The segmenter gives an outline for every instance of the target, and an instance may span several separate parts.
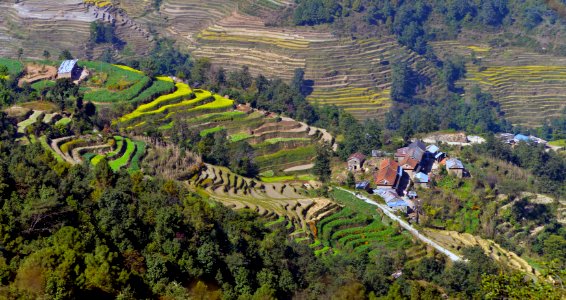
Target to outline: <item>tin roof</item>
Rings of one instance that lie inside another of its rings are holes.
[[[66,60],[62,62],[58,70],[58,73],[68,73],[72,71],[78,61],[79,60],[75,59],[73,60]]]
[[[438,146],[434,145],[430,145],[425,149],[429,152],[433,154],[439,151],[440,150]]]
[[[464,168],[463,163],[459,160],[455,158],[451,158],[446,161],[446,167],[449,169],[462,169]]]
[[[427,174],[420,172],[414,175],[414,177],[416,182],[421,183],[428,183],[429,181],[429,176]]]
[[[365,160],[366,156],[363,154],[358,152],[353,154],[347,159],[349,160],[354,159],[354,158],[359,160],[361,161]]]

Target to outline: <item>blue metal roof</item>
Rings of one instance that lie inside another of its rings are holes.
[[[522,134],[518,134],[516,135],[515,135],[514,139],[518,141],[523,141],[527,142],[531,140],[531,138]]]
[[[409,205],[403,200],[396,200],[398,201],[387,202],[387,205],[392,208],[397,207],[401,207],[405,206],[405,207]]]
[[[426,148],[427,150],[427,151],[434,154],[435,153],[439,151],[440,150],[438,146],[434,145],[430,145]]]
[[[438,152],[435,156],[436,160],[437,159],[441,156],[445,154],[442,152]]]
[[[58,73],[67,73],[71,72],[73,68],[74,68],[78,60],[76,59],[72,60],[66,60],[62,62],[58,70]]]
[[[463,164],[460,160],[453,158],[451,158],[446,161],[446,165],[448,169],[464,169]]]
[[[416,174],[414,176],[417,180],[419,182],[423,183],[427,183],[429,180],[429,178],[427,174],[420,172]]]

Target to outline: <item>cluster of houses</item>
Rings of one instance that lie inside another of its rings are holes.
[[[498,138],[502,141],[506,143],[511,145],[515,145],[521,142],[532,143],[539,145],[543,145],[546,147],[548,142],[535,136],[531,135],[527,136],[527,135],[520,134],[504,133],[500,133],[495,136]]]
[[[356,189],[363,189],[378,195],[382,197],[390,208],[395,211],[401,211],[405,213],[410,213],[415,210],[414,199],[418,196],[415,191],[416,187],[429,188],[430,175],[437,172],[442,168],[446,168],[447,172],[461,178],[466,175],[466,171],[462,162],[455,158],[448,158],[446,154],[440,151],[439,147],[433,144],[427,146],[421,140],[416,140],[406,147],[401,148],[396,151],[393,158],[385,158],[381,159],[375,168],[368,167],[369,163],[365,164],[366,158],[362,153],[353,153],[348,159],[348,170],[352,172],[362,172],[369,171],[373,172],[373,190],[369,181],[364,181],[356,183]]]

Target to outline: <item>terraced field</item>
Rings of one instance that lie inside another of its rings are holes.
[[[516,125],[521,125],[531,127],[540,127],[547,119],[558,116],[566,106],[566,58],[528,52],[519,48],[491,49],[484,45],[477,45],[465,44],[457,41],[434,42],[434,48],[439,55],[447,55],[455,53],[468,57],[475,54],[478,64],[467,63],[467,77],[458,84],[467,89],[475,85],[479,85],[484,90],[493,94],[495,100],[500,103],[506,118]]]
[[[46,149],[53,153],[57,160],[66,162],[72,164],[79,164],[86,160],[92,165],[96,165],[104,158],[106,158],[111,168],[115,171],[125,168],[129,171],[134,171],[139,170],[140,161],[145,153],[145,143],[140,141],[134,141],[128,138],[117,136],[107,140],[103,140],[100,136],[69,136],[57,139],[49,140],[44,136],[38,138]]]
[[[227,168],[206,164],[200,173],[196,175],[188,181],[189,185],[205,193],[212,198],[234,209],[250,209],[273,221],[270,226],[277,224],[284,223],[288,230],[294,232],[293,237],[298,238],[310,238],[311,234],[311,224],[315,223],[320,219],[339,210],[340,206],[328,199],[308,197],[302,190],[301,183],[295,182],[285,183],[279,182],[267,183],[254,179],[243,177],[233,173]]]
[[[383,248],[390,249],[406,250],[414,246],[411,241],[411,237],[402,231],[384,223],[374,208],[354,198],[349,194],[339,190],[335,190],[332,194],[333,198],[347,207],[338,212],[321,218],[313,227],[314,235],[317,239],[311,246],[317,254],[321,254],[331,250],[334,251],[354,251],[358,253],[368,253],[374,251],[381,251]]]
[[[25,57],[41,58],[44,50],[50,51],[53,56],[68,48],[76,57],[83,57],[97,58],[106,49],[110,48],[110,45],[98,45],[93,49],[86,47],[90,36],[90,23],[96,20],[115,23],[118,37],[129,44],[132,51],[141,55],[146,54],[152,44],[150,36],[146,30],[122,15],[108,7],[105,1],[88,1],[97,3],[94,5],[87,5],[81,0],[29,0],[25,1],[0,1],[0,56],[7,57],[15,57],[19,48],[23,48]]]
[[[142,10],[128,1],[121,2],[120,7],[130,14],[137,23],[156,28],[161,34],[175,39],[182,47],[191,50],[194,56],[210,58],[213,63],[229,70],[239,69],[244,65],[249,66],[252,73],[278,77],[287,80],[291,79],[296,68],[305,68],[305,78],[313,84],[313,95],[308,99],[314,102],[336,104],[345,108],[360,119],[381,116],[391,104],[389,97],[390,77],[390,62],[395,57],[409,61],[420,73],[428,75],[434,80],[436,73],[433,66],[412,52],[399,45],[393,37],[388,36],[380,39],[362,40],[341,39],[335,36],[327,29],[303,27],[280,27],[266,26],[265,21],[286,6],[293,5],[293,1],[285,0],[240,0],[236,1],[216,0],[209,1],[185,0],[164,0],[158,13],[149,9]]]
[[[221,130],[225,130],[231,143],[248,142],[254,150],[255,161],[261,172],[270,171],[274,174],[284,174],[286,170],[290,169],[297,173],[294,168],[299,168],[299,173],[305,173],[312,168],[312,164],[316,151],[312,142],[322,140],[333,144],[333,137],[325,130],[313,127],[286,117],[281,118],[267,112],[255,110],[244,112],[235,108],[234,100],[225,98],[206,90],[194,89],[183,83],[176,83],[176,90],[169,94],[161,95],[153,101],[139,106],[134,111],[123,116],[115,121],[115,125],[124,133],[142,134],[149,129],[159,128],[166,137],[175,123],[182,123],[199,132],[202,137]]]
[[[327,104],[335,104],[344,108],[360,119],[381,116],[391,105],[389,94],[390,82],[390,62],[394,55],[400,56],[414,65],[418,72],[428,75],[434,79],[435,75],[434,68],[419,57],[401,46],[391,37],[368,40],[347,40],[339,39],[327,32],[300,28],[279,28],[267,27],[260,18],[234,13],[203,30],[194,36],[193,41],[189,46],[195,56],[211,58],[213,62],[227,69],[238,69],[243,65],[248,65],[253,73],[279,77],[287,80],[291,79],[296,68],[305,68],[305,79],[313,82],[313,93],[307,98],[314,103]]]
[[[535,269],[526,261],[515,253],[508,251],[492,240],[483,239],[466,233],[460,233],[452,231],[444,231],[428,229],[424,232],[438,243],[449,249],[456,251],[469,246],[480,246],[486,254],[496,261],[519,271],[535,275],[540,276],[539,271]]]
[[[469,65],[468,69],[467,84],[479,84],[484,89],[494,94],[506,116],[514,125],[524,125],[532,127],[539,127],[550,117],[558,117],[566,106],[566,66],[493,66],[481,68]]]

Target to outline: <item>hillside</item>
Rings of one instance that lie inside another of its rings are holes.
[[[16,57],[19,48],[23,49],[24,57],[41,58],[44,50],[48,50],[54,57],[64,50],[68,50],[77,57],[86,58],[99,57],[105,49],[112,49],[112,45],[95,45],[89,44],[91,22],[98,20],[115,24],[115,29],[117,36],[128,44],[130,50],[139,55],[146,53],[151,45],[151,37],[146,29],[140,27],[134,23],[126,16],[108,7],[100,7],[96,5],[87,5],[81,0],[46,1],[31,0],[14,3],[3,1],[0,5],[0,40],[3,44],[0,48],[0,55],[4,57]]]
[[[495,100],[500,104],[506,118],[515,125],[521,125],[529,127],[539,127],[550,118],[558,118],[566,106],[566,102],[564,98],[566,94],[565,84],[566,76],[566,58],[545,54],[541,54],[515,47],[505,48],[492,48],[486,45],[466,43],[454,40],[433,43],[436,52],[443,56],[458,55],[467,58],[467,75],[457,84],[469,91],[473,86],[478,86],[493,95]]]

